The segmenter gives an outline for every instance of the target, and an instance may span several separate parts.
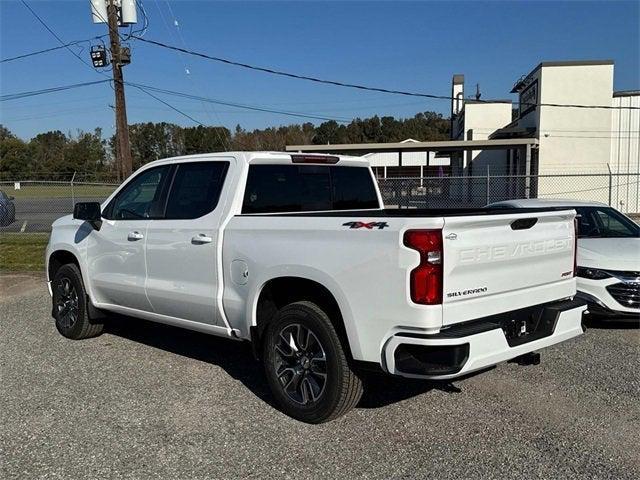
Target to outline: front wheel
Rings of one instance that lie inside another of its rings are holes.
[[[279,310],[267,329],[263,345],[263,355],[268,382],[278,404],[284,413],[299,420],[309,423],[320,423],[332,420],[346,413],[357,404],[361,397],[363,389],[361,381],[351,369],[340,340],[327,314],[314,303],[306,301],[291,303]]]
[[[75,264],[67,264],[60,267],[57,271],[52,282],[53,302],[53,309],[52,314],[55,320],[56,327],[60,334],[71,339],[82,339],[96,336],[103,332],[103,324],[91,322],[88,313],[87,296],[80,271]]]

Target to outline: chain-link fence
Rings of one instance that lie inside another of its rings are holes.
[[[640,174],[565,174],[561,175],[516,176],[489,176],[402,178],[382,178],[378,180],[386,208],[453,208],[480,207],[488,203],[517,198],[558,198],[597,201],[613,206],[626,213],[640,213]],[[0,181],[0,190],[5,193],[0,201],[0,232],[49,232],[53,221],[61,216],[72,213],[76,201],[104,201],[119,184],[115,179],[98,182],[77,181],[78,175],[73,180],[59,181],[28,180],[24,181]]]
[[[72,213],[74,204],[79,201],[103,201],[113,192],[118,185],[116,181],[108,182],[43,181],[33,180],[21,181],[0,181],[0,233],[9,232],[29,233],[36,232],[50,232],[52,222],[62,216]]]
[[[517,175],[446,177],[400,178],[379,178],[378,181],[385,205],[389,208],[457,208],[480,207],[489,203],[512,199],[527,198],[568,199],[584,201],[597,201],[617,208],[626,213],[640,213],[640,174],[635,174],[574,174],[522,176]]]

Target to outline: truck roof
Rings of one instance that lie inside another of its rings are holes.
[[[231,151],[229,152],[218,152],[179,156],[156,160],[145,164],[145,167],[152,165],[158,165],[168,163],[175,163],[187,161],[213,159],[232,156],[246,163],[251,163],[256,160],[267,161],[273,161],[274,163],[291,162],[293,155],[299,155],[307,157],[339,157],[338,166],[342,161],[347,161],[352,165],[369,166],[368,160],[362,157],[316,153],[311,154],[291,152],[257,151]]]

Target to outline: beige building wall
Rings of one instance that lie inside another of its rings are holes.
[[[539,106],[537,114],[538,119],[539,157],[539,174],[564,173],[607,173],[611,155],[611,139],[612,109],[588,109],[564,107]],[[539,87],[539,102],[543,104],[568,104],[610,106],[612,102],[613,84],[613,63],[598,65],[543,66],[540,70]],[[538,190],[540,195],[545,195],[545,189]]]
[[[504,101],[493,103],[476,102],[472,100],[466,100],[464,110],[464,127],[466,140],[488,140],[490,135],[497,130],[509,124],[512,116],[512,101]],[[506,173],[507,159],[507,151],[493,150],[476,150],[467,152],[466,169],[468,175],[486,175],[488,166],[495,175]]]

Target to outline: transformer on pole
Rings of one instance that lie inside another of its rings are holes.
[[[137,0],[114,0],[113,2],[117,8],[118,14],[118,26],[128,26],[137,23]],[[109,0],[90,0],[92,19],[93,23],[108,23],[108,10]]]
[[[118,178],[125,179],[132,174],[132,161],[129,138],[122,67],[130,63],[131,59],[130,48],[121,46],[118,27],[126,27],[137,22],[136,0],[90,0],[92,19],[94,23],[107,23],[110,40],[110,48],[113,77],[113,85],[115,96],[116,133],[116,163]],[[109,64],[105,47],[98,46],[91,49],[91,56],[93,64],[96,68],[105,66]]]

